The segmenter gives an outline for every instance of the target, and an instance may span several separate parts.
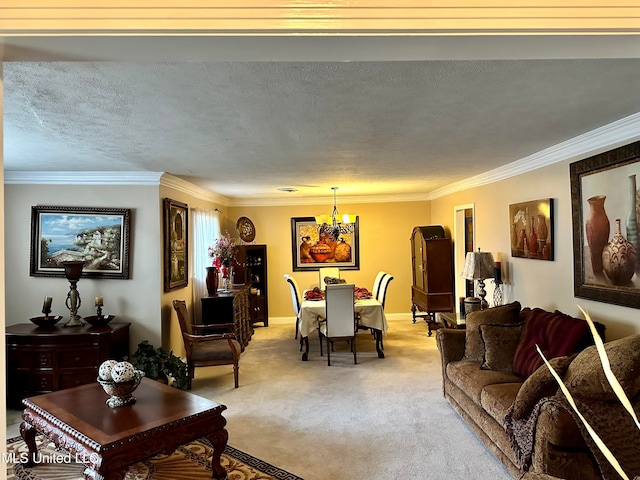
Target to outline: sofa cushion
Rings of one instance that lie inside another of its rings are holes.
[[[568,355],[575,353],[577,345],[588,332],[588,326],[585,320],[579,319],[557,312],[549,312],[535,307],[528,316],[525,325],[522,339],[515,352],[513,363],[513,372],[523,378],[530,376],[544,362],[536,349],[537,344],[547,359]]]
[[[501,425],[504,425],[504,419],[513,404],[518,393],[522,385],[522,381],[515,383],[505,383],[489,385],[484,388],[481,393],[481,405],[488,414]]]
[[[611,400],[618,401],[604,373],[599,355],[595,346],[587,348],[576,357],[567,370],[564,381],[571,394],[577,398],[595,398],[599,400]],[[636,334],[606,343],[605,346],[611,369],[629,399],[634,397],[640,392],[640,334]]]
[[[446,374],[450,381],[468,395],[477,405],[481,405],[481,393],[484,388],[489,385],[503,383],[514,383],[521,382],[521,379],[512,373],[506,372],[487,370],[481,370],[480,366],[480,362],[463,361],[449,363],[446,368]]]
[[[479,329],[479,326],[483,324],[497,324],[518,323],[521,304],[516,301],[509,304],[478,311],[471,312],[465,317],[466,328],[465,351],[464,360],[479,362],[483,362],[484,352],[484,346]]]
[[[520,341],[524,323],[516,324],[488,324],[480,325],[480,331],[484,346],[484,355],[481,369],[512,372],[512,367],[515,351]]]
[[[545,397],[553,396],[557,391],[559,387],[557,382],[546,365],[542,365],[530,376],[525,380],[516,397],[513,404],[512,418],[515,420],[523,419],[529,417],[534,407],[539,400]],[[551,366],[562,379],[568,368],[575,355],[552,358],[549,362]]]

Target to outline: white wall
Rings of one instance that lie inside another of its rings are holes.
[[[30,277],[30,245],[31,205],[42,205],[104,207],[132,209],[130,257],[130,280],[82,278],[77,284],[82,301],[78,314],[86,316],[95,314],[94,297],[100,295],[104,297],[104,313],[116,315],[116,321],[131,322],[130,333],[130,351],[134,352],[138,343],[145,339],[155,345],[161,345],[161,302],[162,282],[161,219],[157,186],[117,186],[23,185],[4,185],[5,217],[4,221],[6,249],[5,261],[6,283],[5,293],[7,325],[29,322],[30,317],[40,315],[43,297],[53,296],[53,313],[63,315],[68,318],[68,311],[64,303],[70,286],[65,278]]]

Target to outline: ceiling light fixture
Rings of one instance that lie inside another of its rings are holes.
[[[357,215],[349,214],[340,214],[337,207],[336,194],[338,187],[332,187],[334,197],[334,201],[332,213],[329,215],[324,214],[315,216],[316,223],[321,226],[320,229],[320,235],[328,235],[332,236],[334,241],[337,241],[341,233],[353,233],[355,230],[354,225],[357,219]]]

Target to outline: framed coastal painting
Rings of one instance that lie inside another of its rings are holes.
[[[164,218],[164,291],[167,292],[188,286],[188,205],[165,197],[163,204]]]
[[[30,276],[64,277],[63,262],[83,260],[84,264],[82,276],[96,278],[129,279],[130,233],[131,209],[86,207],[32,206],[31,223]]]
[[[510,236],[511,246],[511,256],[540,260],[554,260],[553,199],[547,198],[508,205],[509,207]]]
[[[640,308],[640,264],[638,260],[640,252],[639,217],[640,210],[638,188],[640,180],[640,142],[635,142],[570,164],[574,268],[574,295],[579,297],[636,308]]]
[[[313,217],[293,217],[291,221],[292,265],[293,271],[300,271],[319,270],[319,268],[331,266],[346,270],[359,270],[359,220],[357,216],[355,223],[340,224],[335,228],[326,224],[318,225]]]

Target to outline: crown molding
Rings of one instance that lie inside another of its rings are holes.
[[[195,196],[204,200],[209,201],[227,206],[230,204],[230,199],[206,189],[202,188],[187,181],[167,173],[163,173],[160,179],[160,185],[178,190],[193,196]]]
[[[430,192],[427,200],[432,200],[467,189],[481,186],[503,180],[535,170],[559,162],[577,160],[615,148],[640,139],[640,112],[629,116],[550,147],[511,163]]]
[[[150,185],[155,186],[159,185],[162,172],[93,171],[20,171],[4,170],[4,184],[38,184],[61,185]]]

